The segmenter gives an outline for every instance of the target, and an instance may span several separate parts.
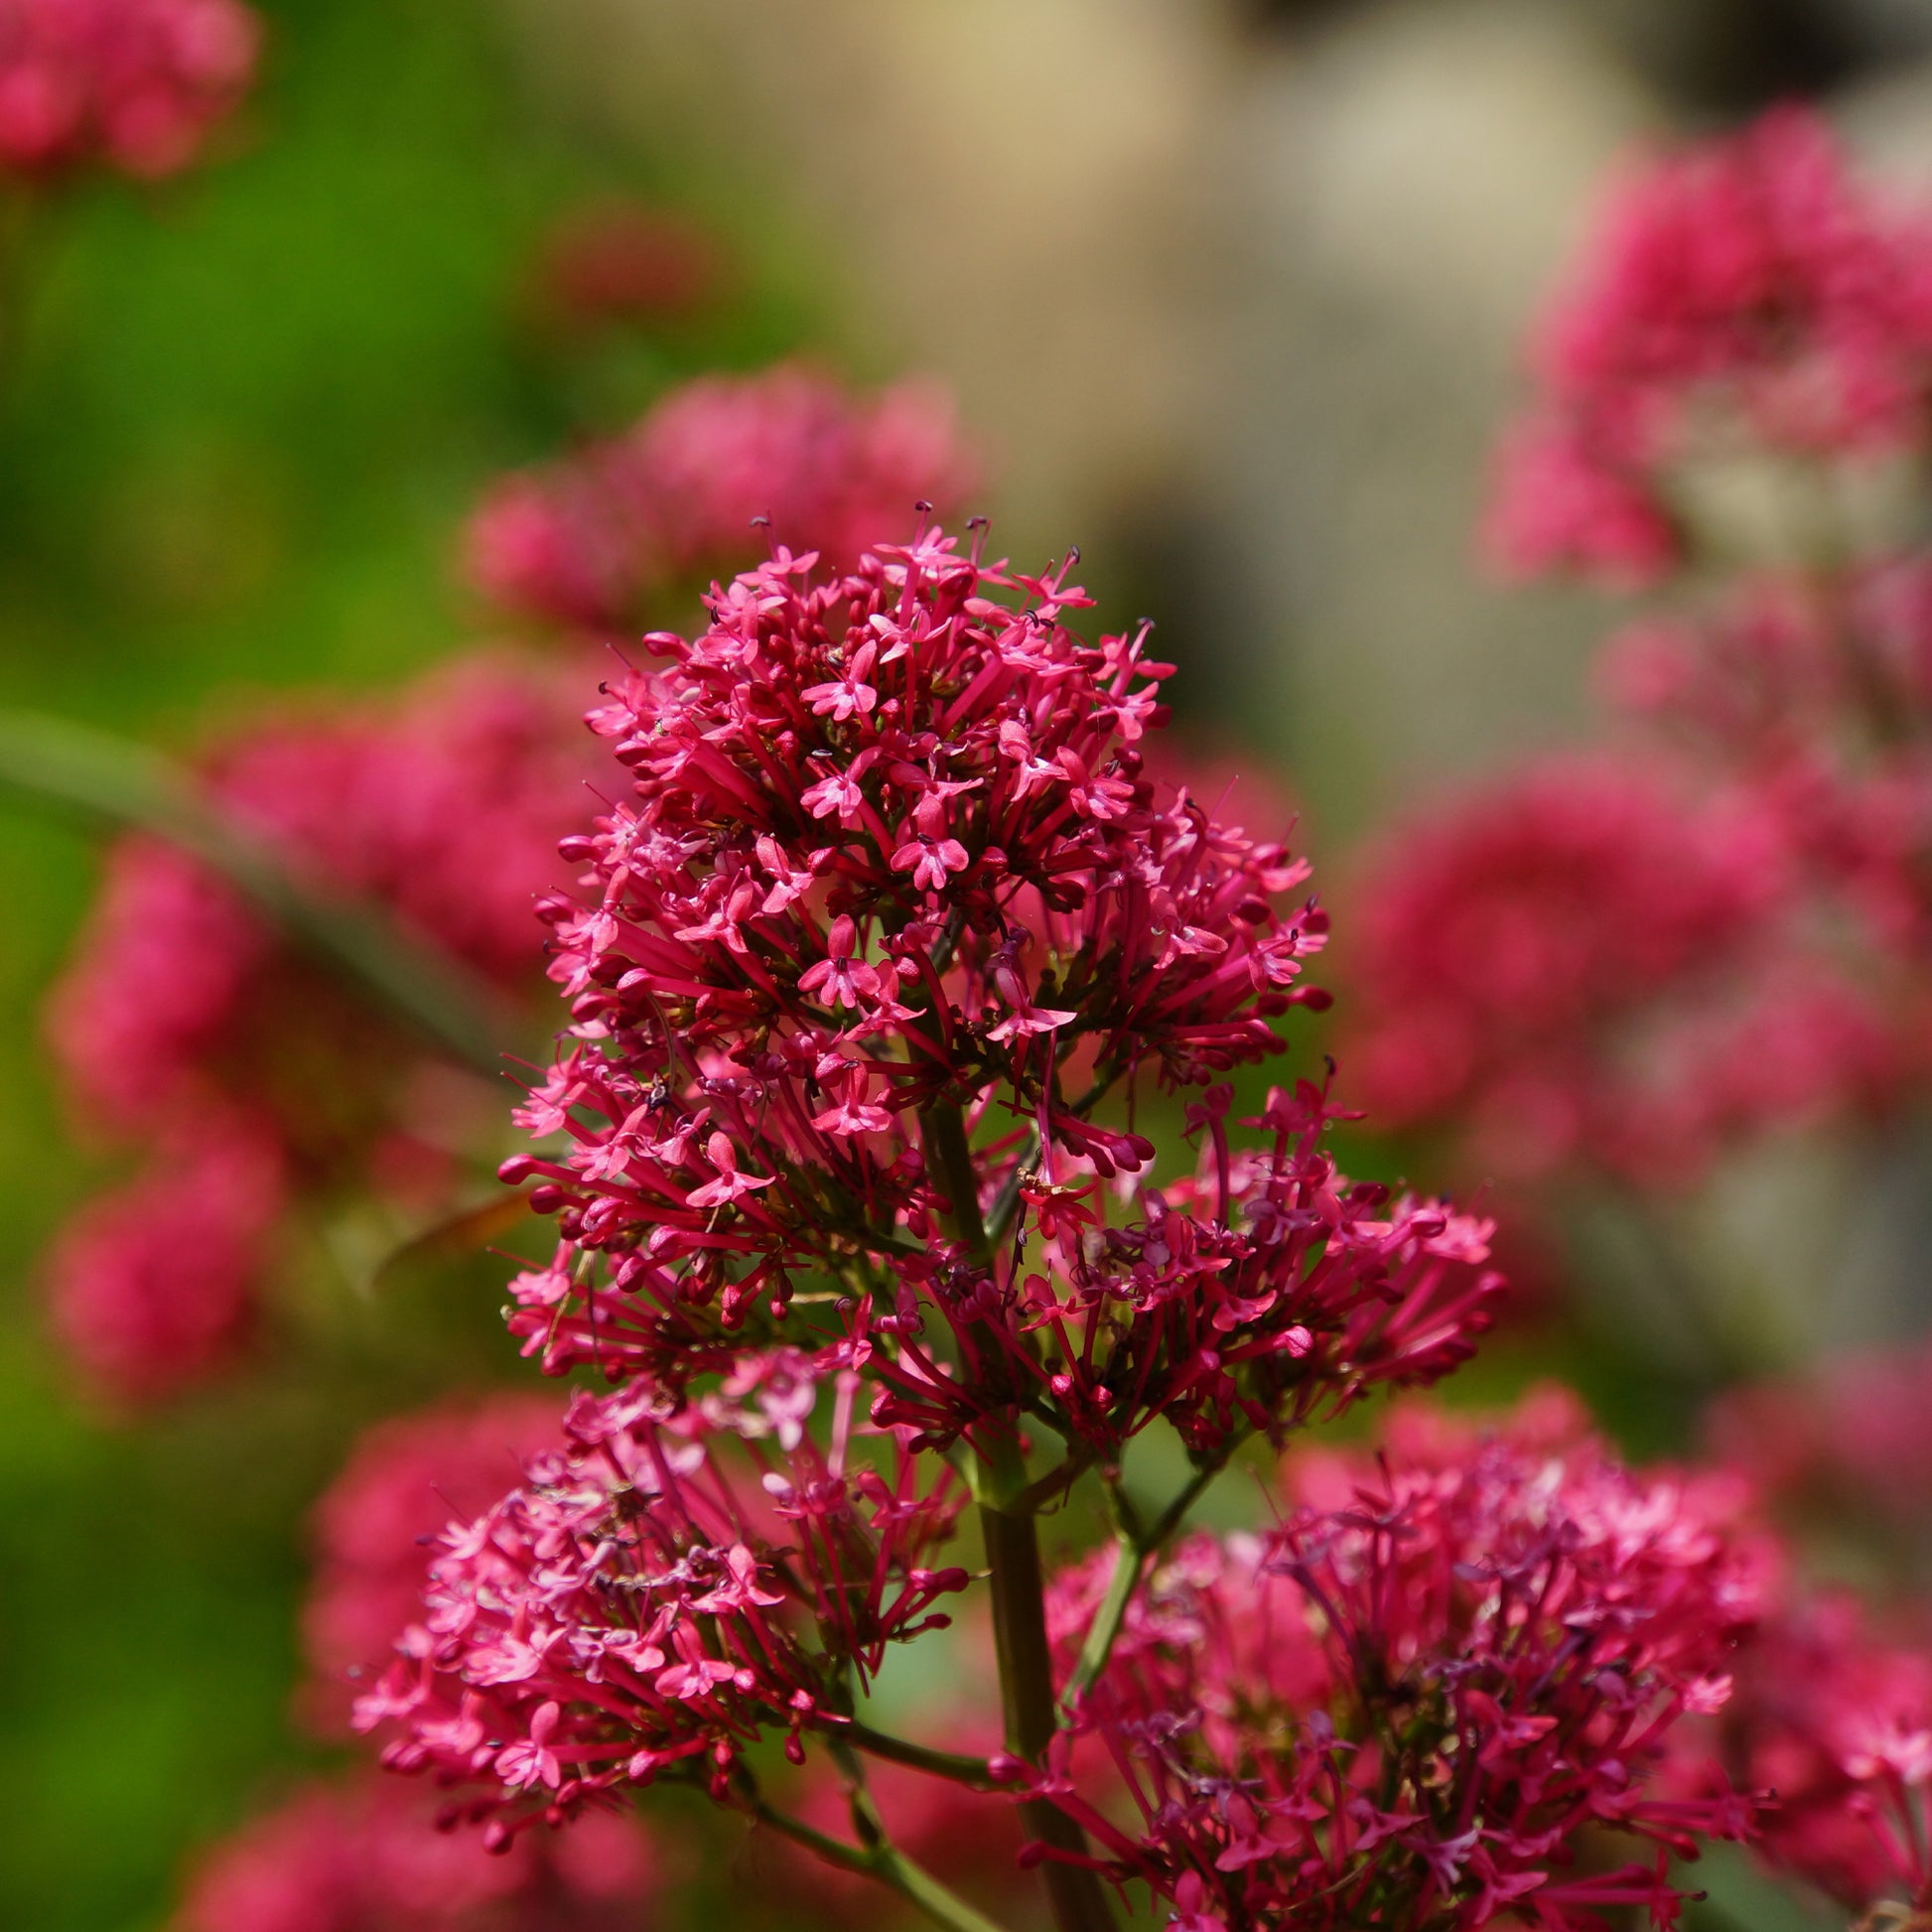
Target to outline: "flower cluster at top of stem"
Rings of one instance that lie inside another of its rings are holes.
[[[1618,585],[1647,584],[1697,559],[1697,470],[1744,448],[1801,464],[1833,464],[1906,450],[1923,440],[1932,381],[1932,224],[1892,212],[1853,178],[1826,127],[1806,109],[1781,108],[1735,134],[1631,169],[1606,207],[1585,263],[1544,321],[1534,349],[1535,406],[1506,446],[1488,535],[1497,558],[1520,573],[1572,567]]]
[[[975,483],[976,466],[962,446],[948,401],[930,385],[905,381],[866,398],[802,367],[779,366],[752,376],[698,378],[663,397],[628,430],[548,467],[508,476],[493,486],[472,516],[466,540],[468,574],[480,589],[505,609],[544,623],[632,634],[662,618],[661,599],[675,589],[752,564],[766,548],[757,523],[799,552],[811,547],[846,568],[881,531],[901,527],[910,504],[923,499],[946,511],[963,503]]]
[[[1164,716],[1140,634],[1082,642],[1063,620],[1087,600],[1059,576],[1015,579],[931,533],[829,578],[785,554],[713,596],[711,628],[698,638],[650,637],[669,668],[633,674],[593,718],[636,775],[635,797],[566,849],[588,867],[589,896],[548,904],[574,1036],[521,1118],[562,1147],[508,1164],[561,1228],[555,1260],[518,1278],[511,1326],[552,1371],[583,1363],[676,1392],[796,1327],[795,1294],[874,1379],[874,1420],[999,1459],[1030,1416],[1083,1456],[1110,1459],[1151,1417],[1165,1413],[1203,1455],[1388,1381],[1428,1379],[1459,1359],[1492,1292],[1480,1221],[1344,1181],[1318,1146],[1324,1107],[1312,1090],[1273,1099],[1249,1148],[1229,1145],[1226,1088],[1212,1087],[1189,1116],[1202,1141],[1202,1177],[1163,1191],[1143,1185],[1155,1149],[1137,1132],[1095,1118],[1101,1101],[1143,1079],[1186,1089],[1281,1046],[1271,1022],[1311,994],[1301,975],[1326,928],[1312,900],[1281,906],[1307,871],[1281,848],[1218,827],[1196,800],[1146,778],[1138,743]],[[1124,1227],[1107,1225],[1109,1182],[1134,1205]]]
[[[1732,1652],[1756,1613],[1763,1566],[1750,1537],[1738,1535],[1736,1484],[1628,1473],[1565,1411],[1532,1404],[1513,1426],[1483,1441],[1446,1423],[1393,1431],[1384,1456],[1317,1459],[1312,1499],[1262,1536],[1189,1539],[1130,1607],[1109,1659],[1078,1708],[1075,1730],[1097,1738],[1139,1817],[1129,1826],[1086,1799],[1096,1777],[1064,1738],[1049,1783],[1087,1825],[1112,1872],[1148,1881],[1186,1932],[1238,1932],[1279,1924],[1470,1931],[1502,1915],[1552,1928],[1594,1923],[1604,1907],[1635,1903],[1668,1924],[1679,1901],[1666,1867],[1701,1836],[1741,1837],[1753,1807],[1721,1784],[1693,1797],[1661,1789],[1656,1775],[1679,1718],[1724,1704]],[[1113,1553],[1102,1552],[1055,1583],[1049,1611],[1066,1648],[1078,1643],[1107,1585]],[[1579,1835],[1598,1829],[1643,1840],[1642,1862],[1575,1871]]]
[[[214,126],[233,110],[253,78],[261,39],[259,18],[236,0],[8,0],[0,9],[0,168],[40,180],[92,164],[144,179],[174,175],[194,161]]]

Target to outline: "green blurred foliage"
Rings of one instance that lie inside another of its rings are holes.
[[[717,209],[688,158],[607,151],[525,88],[487,7],[441,0],[275,0],[264,81],[210,166],[159,191],[88,183],[29,210],[0,288],[0,703],[59,711],[173,743],[269,691],[393,682],[463,642],[477,622],[448,567],[461,516],[489,474],[623,419],[668,379],[700,366],[756,363],[810,341],[810,303],[759,269],[758,214]],[[91,891],[88,841],[8,804],[1,822],[0,995],[12,1020],[0,1033],[0,1732],[18,1775],[0,1818],[0,1925],[52,1932],[113,1932],[161,1923],[185,1859],[298,1771],[306,1749],[288,1719],[305,1512],[358,1423],[454,1383],[517,1371],[497,1323],[500,1266],[424,1272],[302,1331],[246,1386],[135,1428],[89,1419],[61,1384],[40,1326],[36,1256],[56,1218],[100,1174],[65,1135],[40,1056],[34,1014]],[[565,355],[531,328],[522,294],[532,248],[550,218],[585,197],[618,193],[698,208],[751,238],[724,298],[701,322]]]

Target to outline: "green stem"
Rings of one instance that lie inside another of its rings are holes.
[[[1125,1506],[1125,1498],[1110,1490],[1121,1526],[1116,1537],[1116,1563],[1106,1592],[1086,1635],[1079,1658],[1062,1695],[1062,1703],[1070,1711],[1104,1671],[1127,1611],[1150,1559],[1166,1545],[1207,1485],[1223,1470],[1226,1456],[1194,1474],[1150,1527],[1137,1531]]]
[[[837,1867],[877,1879],[900,1894],[948,1932],[1005,1932],[1001,1926],[947,1888],[937,1878],[885,1840],[867,1849],[845,1844],[780,1811],[759,1795],[747,1800],[748,1808],[756,1819]]]
[[[960,1108],[956,1104],[932,1103],[920,1111],[921,1142],[926,1164],[940,1180],[950,1204],[949,1218],[972,1260],[979,1266],[990,1266],[992,1250],[978,1201],[978,1179]]]
[[[1029,1764],[1037,1766],[1058,1725],[1050,1647],[1045,1630],[1041,1566],[1035,1517],[983,1501],[978,1514],[988,1562],[1007,1747]],[[949,1198],[953,1230],[979,1266],[991,1266],[992,1249],[978,1203],[977,1176],[961,1111],[956,1104],[936,1102],[920,1111],[921,1139],[926,1161]],[[1114,1932],[1113,1913],[1098,1875],[1087,1865],[1048,1856],[1040,1867],[1058,1932]],[[1035,1798],[1020,1805],[1028,1832],[1049,1849],[1079,1861],[1087,1856],[1085,1836],[1079,1825],[1049,1800]],[[992,1494],[1011,1496],[1017,1485],[990,1471]]]
[[[454,1058],[495,1078],[502,1074],[502,1045],[516,1031],[496,1013],[492,997],[456,964],[409,938],[377,910],[297,881],[266,844],[223,816],[209,803],[191,774],[156,753],[66,721],[17,713],[0,715],[0,783],[39,803],[52,802],[162,838],[213,870],[246,895],[292,940],[339,971]]]
[[[1044,1623],[1042,1579],[1035,1519],[981,1506],[980,1521],[990,1570],[994,1628],[1008,1749],[1032,1765],[1038,1765],[1057,1726],[1050,1649]],[[1113,1932],[1113,1915],[1101,1883],[1092,1868],[1048,1856],[1040,1867],[1059,1932]],[[1085,1836],[1079,1825],[1049,1800],[1035,1798],[1020,1806],[1027,1829],[1050,1850],[1079,1860],[1087,1855]]]
[[[876,1730],[856,1719],[843,1727],[843,1733],[857,1747],[875,1756],[980,1789],[998,1789],[986,1759],[937,1749]]]
[[[1146,1554],[1136,1539],[1124,1534],[1116,1538],[1116,1562],[1106,1592],[1090,1626],[1078,1659],[1062,1695],[1065,1706],[1072,1710],[1104,1670],[1145,1566]]]

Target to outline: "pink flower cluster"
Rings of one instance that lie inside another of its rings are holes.
[[[213,127],[233,110],[253,78],[261,39],[258,18],[236,0],[0,0],[0,168],[42,179],[93,163],[144,179],[175,174],[193,161]]]
[[[544,469],[513,475],[494,486],[472,517],[467,539],[469,576],[504,609],[553,624],[631,633],[661,617],[666,594],[720,570],[728,574],[766,553],[770,536],[798,551],[815,550],[843,569],[875,542],[910,532],[920,501],[946,509],[961,505],[977,482],[944,397],[925,385],[904,382],[866,399],[800,367],[784,366],[747,377],[702,377],[666,395],[626,433]]]
[[[1799,1374],[1725,1392],[1709,1412],[1708,1438],[1715,1457],[1746,1473],[1763,1497],[1799,1518],[1822,1516],[1838,1527],[1857,1519],[1890,1537],[1915,1537],[1932,1503],[1932,1344],[1922,1339],[1881,1349],[1848,1351]]]
[[[1164,793],[1143,775],[1139,742],[1162,716],[1141,636],[1081,642],[1062,619],[1086,600],[1057,577],[1018,580],[967,557],[936,532],[823,581],[785,555],[713,597],[713,628],[695,640],[652,636],[671,667],[629,679],[595,721],[636,775],[636,798],[566,848],[588,867],[589,897],[548,905],[577,1035],[521,1117],[563,1147],[508,1164],[563,1235],[555,1260],[518,1278],[513,1328],[553,1371],[581,1362],[677,1390],[780,1334],[799,1279],[849,1283],[838,1319],[878,1383],[877,1420],[991,1450],[1029,1412],[1103,1456],[1161,1412],[1203,1449],[1388,1381],[1441,1374],[1481,1327],[1491,1293],[1480,1222],[1342,1181],[1318,1147],[1324,1111],[1313,1093],[1271,1101],[1256,1151],[1230,1152],[1220,1087],[1195,1110],[1211,1179],[1159,1193],[1134,1188],[1154,1150],[1140,1134],[1095,1119],[1098,1102],[1143,1075],[1186,1087],[1279,1049],[1270,1021],[1311,996],[1300,975],[1326,929],[1311,901],[1277,909],[1306,872],[1281,849],[1218,828],[1187,792]],[[1108,1182],[1137,1200],[1130,1226],[1105,1227]],[[964,1108],[950,1145],[935,1108]]]
[[[242,1120],[210,1111],[185,1145],[159,1153],[130,1182],[83,1204],[57,1238],[44,1266],[53,1288],[52,1315],[61,1345],[96,1387],[124,1406],[139,1406],[165,1399],[186,1382],[204,1380],[228,1366],[248,1342],[254,1326],[256,1285],[269,1263],[287,1195],[284,1168],[277,1150]]]
[[[1134,1605],[1077,1722],[1102,1741],[1139,1817],[1126,1827],[1083,1799],[1062,1752],[1060,1803],[1079,1810],[1114,1873],[1148,1882],[1185,1932],[1239,1932],[1265,1925],[1474,1929],[1498,1918],[1556,1928],[1597,1923],[1604,1908],[1628,1904],[1671,1924],[1680,1899],[1668,1866],[1705,1837],[1740,1838],[1752,1825],[1752,1802],[1725,1788],[1674,1796],[1657,1777],[1679,1719],[1725,1705],[1733,1652],[1758,1611],[1762,1562],[1738,1526],[1735,1484],[1625,1471],[1561,1410],[1534,1405],[1515,1427],[1482,1441],[1441,1422],[1399,1428],[1379,1460],[1317,1461],[1314,1487],[1328,1491],[1261,1536],[1190,1539]],[[1108,1552],[1060,1580],[1050,1609],[1064,1645],[1078,1644],[1108,1580]],[[1644,1856],[1619,1866],[1574,1869],[1580,1833],[1633,1835]]]
[[[1890,214],[1853,179],[1827,130],[1806,110],[1776,110],[1738,134],[1633,170],[1612,199],[1576,284],[1546,319],[1536,349],[1537,405],[1506,447],[1488,537],[1497,558],[1521,573],[1572,567],[1619,584],[1651,583],[1688,559],[1684,470],[1743,448],[1805,462],[1828,462],[1907,449],[1923,440],[1932,367],[1932,225]]]
[[[1773,1868],[1804,1879],[1851,1908],[1932,1911],[1932,1658],[1923,1647],[1885,1640],[1854,1598],[1835,1594],[1785,1607],[1769,1620],[1737,1677],[1737,1697],[1722,1715],[1721,1733],[1735,1774],[1776,1797],[1762,1824],[1759,1854]]]
[[[1726,1148],[1784,1126],[1884,1113],[1932,1072],[1932,1001],[1922,967],[1932,923],[1932,576],[1913,520],[1874,512],[1853,462],[1881,449],[1908,460],[1932,439],[1932,223],[1880,216],[1814,120],[1789,110],[1660,167],[1625,191],[1579,293],[1559,307],[1544,344],[1540,411],[1496,512],[1518,563],[1615,566],[1680,594],[1610,641],[1599,682],[1647,745],[1546,762],[1421,814],[1385,845],[1363,884],[1362,1020],[1350,1059],[1385,1117],[1467,1132],[1485,1165],[1513,1173],[1599,1171],[1646,1188],[1696,1182]],[[1680,473],[1757,464],[1785,514],[1760,561],[1740,569],[1735,541],[1690,517]]]
[[[243,1332],[262,1256],[284,1194],[365,1178],[381,1188],[453,1160],[430,1103],[412,1115],[411,1071],[425,1056],[286,945],[226,882],[171,848],[136,835],[117,845],[76,957],[52,995],[48,1028],[75,1110],[88,1127],[162,1151],[124,1192],[95,1203],[56,1251],[52,1282],[57,1325],[86,1379],[117,1404],[157,1399],[217,1366]],[[481,658],[427,678],[395,704],[259,726],[207,758],[207,796],[315,885],[381,904],[407,931],[508,991],[530,988],[541,964],[529,905],[566,877],[553,852],[593,760],[576,746],[568,684],[554,670]]]
[[[389,1674],[356,1705],[358,1727],[397,1726],[384,1761],[483,1787],[465,1808],[495,1844],[542,1817],[554,1821],[613,1789],[683,1775],[726,1797],[742,1752],[768,1732],[786,1735],[795,1761],[805,1726],[838,1728],[849,1713],[848,1671],[863,1685],[880,1669],[886,1647],[948,1620],[935,1605],[967,1585],[965,1570],[929,1567],[924,1559],[949,1536],[965,1494],[943,1463],[937,1473],[894,1440],[882,1460],[860,1455],[856,1373],[834,1369],[830,1449],[805,1431],[820,1388],[816,1364],[794,1351],[744,1360],[721,1392],[680,1412],[641,1386],[598,1401],[580,1393],[564,1423],[564,1448],[530,1458],[524,1483],[473,1522],[454,1525],[439,1538],[421,1622],[407,1630]]]
[[[1416,814],[1387,833],[1365,864],[1352,964],[1361,1008],[1342,1054],[1370,1110],[1390,1126],[1455,1124],[1484,1169],[1524,1179],[1594,1168],[1641,1187],[1675,1187],[1700,1178],[1718,1153],[1742,1136],[1849,1108],[1882,1108],[1906,1074],[1893,1012],[1851,961],[1794,935],[1791,915],[1802,862],[1769,806],[1749,793],[1702,799],[1667,771],[1597,756],[1550,759]]]
[[[312,1675],[312,1714],[330,1725],[347,1717],[347,1686],[379,1673],[388,1662],[396,1632],[419,1614],[427,1546],[450,1521],[480,1517],[519,1483],[526,1459],[556,1443],[560,1412],[555,1394],[517,1392],[477,1399],[453,1398],[423,1412],[391,1419],[367,1431],[313,1512],[314,1573],[304,1614],[305,1646]]]
[[[217,1847],[203,1861],[188,1886],[175,1932],[633,1932],[656,1921],[651,1906],[659,1884],[652,1849],[638,1826],[611,1815],[595,1815],[569,1836],[529,1836],[494,1859],[472,1837],[434,1829],[435,1805],[398,1780],[366,1777],[346,1785],[313,1782]]]

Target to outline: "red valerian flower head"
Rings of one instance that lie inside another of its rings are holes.
[[[854,1373],[835,1368],[829,1449],[804,1431],[822,1366],[795,1352],[743,1362],[726,1388],[673,1418],[636,1389],[598,1401],[579,1395],[565,1424],[565,1447],[530,1459],[524,1483],[478,1519],[445,1530],[430,1566],[424,1620],[405,1632],[388,1676],[356,1704],[357,1727],[393,1726],[384,1762],[479,1788],[462,1809],[497,1842],[539,1819],[562,1820],[601,1794],[667,1774],[696,1779],[727,1795],[739,1755],[764,1733],[785,1734],[796,1758],[804,1730],[843,1723],[851,1671],[862,1688],[881,1664],[886,1646],[947,1621],[933,1605],[968,1582],[963,1569],[930,1569],[924,1558],[948,1537],[965,1496],[947,1468],[934,1473],[896,1443],[878,1458],[860,1452]]]
[[[88,1393],[114,1411],[137,1410],[234,1363],[254,1329],[254,1286],[272,1250],[272,1234],[286,1201],[284,1173],[276,1150],[243,1121],[212,1114],[184,1149],[162,1154],[127,1183],[87,1202],[58,1236],[44,1263],[54,1329]]]
[[[252,80],[261,39],[258,17],[235,0],[0,0],[0,168],[43,179],[91,163],[144,179],[173,175],[194,160],[213,126],[231,113]]]
[[[347,1718],[348,1685],[376,1674],[386,1664],[397,1631],[418,1615],[428,1544],[452,1519],[468,1520],[483,1513],[519,1482],[525,1460],[556,1442],[560,1407],[554,1391],[451,1399],[418,1414],[389,1419],[366,1431],[313,1512],[314,1574],[302,1623],[313,1683],[314,1716],[332,1726]]]
[[[462,1108],[423,1079],[431,1055],[278,936],[231,885],[182,853],[139,834],[118,843],[75,957],[49,1000],[49,1034],[79,1123],[115,1142],[137,1137],[208,1175],[250,1172],[259,1198],[246,1209],[226,1179],[195,1180],[143,1230],[140,1213],[104,1208],[56,1272],[62,1334],[122,1396],[156,1400],[216,1367],[244,1322],[266,1234],[290,1189],[318,1192],[365,1180],[393,1192],[397,1169],[460,1164]],[[567,879],[554,846],[581,807],[582,779],[593,766],[560,671],[483,656],[435,672],[395,702],[260,724],[207,755],[208,798],[301,878],[381,906],[414,936],[507,992],[529,993],[540,981],[541,945],[531,901]],[[174,1250],[184,1214],[200,1214],[207,1245],[200,1261]],[[142,1180],[143,1204],[176,1183]],[[120,1338],[108,1333],[116,1308],[129,1326]]]
[[[1272,1022],[1313,994],[1300,978],[1326,931],[1314,902],[1280,903],[1307,876],[1281,845],[1218,827],[1192,796],[1149,781],[1137,747],[1165,718],[1143,632],[1084,643],[1065,619],[1088,601],[1058,573],[1032,580],[989,566],[934,531],[828,578],[786,554],[711,597],[712,627],[697,639],[651,636],[669,668],[631,676],[592,718],[635,775],[635,796],[564,849],[587,868],[584,895],[546,906],[576,1035],[521,1117],[565,1146],[505,1167],[561,1224],[558,1257],[518,1279],[513,1328],[553,1371],[581,1362],[680,1388],[776,1336],[799,1279],[844,1284],[844,1332],[901,1365],[900,1389],[934,1440],[1038,1402],[1087,1436],[1118,1441],[1165,1400],[1227,1406],[1251,1337],[1215,1328],[1228,1368],[1177,1341],[1191,1314],[1168,1312],[1154,1277],[1197,1283],[1236,1263],[1234,1245],[1197,1268],[1153,1260],[1144,1287],[1121,1288],[1091,1201],[1099,1181],[1146,1168],[1152,1144],[1092,1118],[1099,1099],[1144,1075],[1184,1088],[1281,1049]],[[1287,1278],[1312,1250],[1276,1223],[1221,1233],[1256,1259],[1250,1315],[1294,1327]],[[1414,1227],[1363,1227],[1347,1274],[1385,1305],[1403,1300],[1394,1282],[1448,1226]],[[1056,1312],[1025,1283],[1024,1236],[1032,1229],[1078,1257],[1080,1309]],[[1101,1395],[1116,1326],[1138,1304],[1145,1354]],[[934,1315],[959,1335],[962,1368],[939,1371],[919,1335]],[[1305,1210],[1330,1224],[1371,1215],[1367,1195],[1327,1212],[1325,1168]],[[1072,1324],[1083,1330],[1065,1390],[1043,1362]]]
[[[1517,1430],[1478,1440],[1464,1429],[1410,1430],[1415,1452],[1356,1462],[1353,1492],[1329,1507],[1303,1506],[1262,1537],[1193,1538],[1153,1578],[1077,1719],[1107,1742],[1142,1819],[1124,1830],[1085,1801],[1063,1758],[1047,1788],[1086,1824],[1116,1875],[1146,1880],[1185,1926],[1476,1928],[1502,1915],[1554,1928],[1587,1924],[1608,1904],[1637,1904],[1668,1924],[1679,1900],[1666,1872],[1669,1856],[1693,1856],[1698,1836],[1739,1837],[1753,1807],[1730,1793],[1676,1799],[1653,1789],[1653,1776],[1679,1717],[1723,1704],[1732,1651],[1757,1611],[1761,1559],[1734,1523],[1741,1495],[1733,1483],[1624,1471],[1589,1436],[1554,1427],[1544,1404]],[[1108,1552],[1060,1581],[1050,1614],[1068,1651],[1080,1642],[1107,1580]],[[1645,1859],[1614,1869],[1576,1870],[1579,1836],[1607,1830],[1643,1840]]]
[[[976,466],[962,448],[947,400],[927,384],[902,383],[864,399],[801,367],[781,366],[751,377],[702,377],[668,394],[625,434],[549,468],[510,476],[493,488],[473,516],[467,540],[469,574],[481,590],[508,610],[556,624],[632,632],[649,622],[666,593],[701,577],[754,563],[771,538],[849,569],[869,545],[909,531],[917,503],[960,508],[976,483]]]
[[[569,1835],[531,1835],[494,1858],[471,1835],[434,1830],[436,1803],[420,1790],[379,1774],[340,1786],[315,1781],[206,1855],[190,1879],[174,1932],[631,1932],[656,1920],[648,1914],[660,1883],[653,1847],[635,1822],[610,1813],[594,1814]]]
[[[1523,574],[1568,567],[1623,584],[1652,582],[1686,557],[1684,472],[1704,457],[1734,456],[1739,448],[1783,460],[1836,461],[1901,449],[1923,434],[1932,363],[1932,241],[1925,221],[1895,218],[1852,179],[1828,130],[1814,114],[1786,106],[1741,131],[1634,169],[1614,195],[1572,287],[1547,317],[1534,357],[1538,394],[1529,420],[1507,444],[1486,541],[1501,564]]]
[[[1727,1140],[1847,1106],[1881,1106],[1896,1083],[1901,1033],[1880,985],[1807,942],[1792,912],[1803,869],[1784,815],[1756,793],[1698,800],[1645,765],[1578,758],[1545,760],[1396,829],[1364,866],[1354,962],[1362,1012],[1342,1053],[1371,1111],[1392,1126],[1467,1124],[1483,1165],[1527,1176],[1591,1163],[1642,1186],[1680,1186],[1700,1177]]]
[[[1776,1802],[1763,1824],[1759,1850],[1775,1869],[1803,1878],[1850,1907],[1903,1906],[1923,1915],[1932,1904],[1932,1654],[1883,1638],[1854,1598],[1837,1594],[1784,1606],[1768,1620],[1737,1675],[1736,1694],[1718,1724],[1733,1774],[1775,1794]]]

